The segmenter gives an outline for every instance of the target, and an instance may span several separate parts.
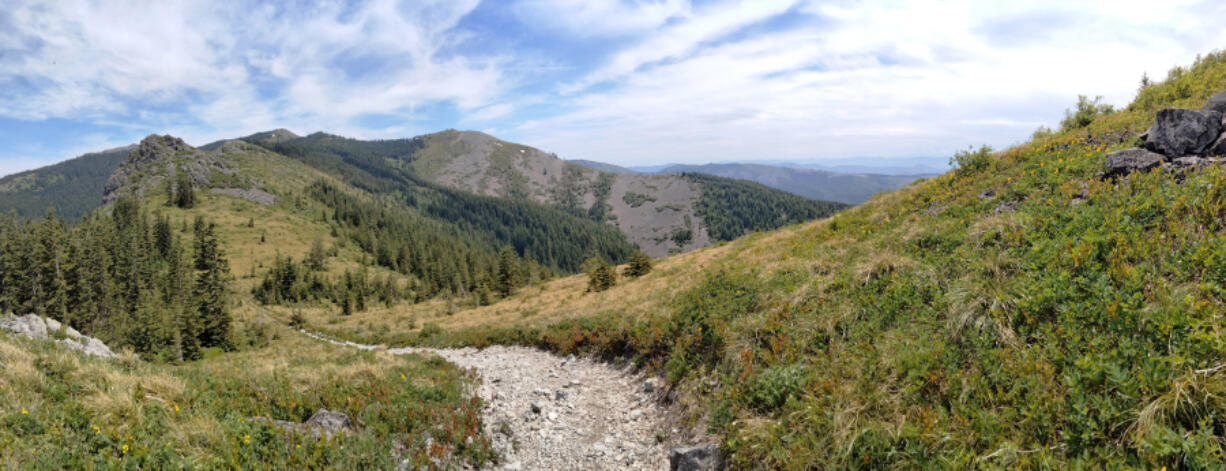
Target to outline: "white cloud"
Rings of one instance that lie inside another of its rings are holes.
[[[618,35],[649,32],[660,27],[670,20],[688,14],[691,8],[688,0],[651,0],[639,1],[607,0],[526,0],[515,5],[519,18],[532,27],[540,24],[561,29],[568,34],[583,37]]]
[[[1142,72],[1159,79],[1173,65],[1190,63],[1194,55],[1226,44],[1226,31],[1220,28],[1226,5],[1204,2],[1166,5],[1150,16],[1116,3],[1078,4],[1071,2],[1028,3],[1004,8],[995,3],[930,1],[839,4],[818,1],[803,7],[809,18],[791,27],[731,40],[727,29],[708,34],[684,47],[635,47],[623,52],[588,78],[589,83],[621,77],[602,90],[572,96],[571,110],[559,116],[534,120],[518,129],[514,137],[573,158],[589,158],[619,163],[851,156],[943,155],[972,144],[1007,145],[1024,139],[1040,124],[1054,124],[1078,94],[1104,95],[1108,102],[1123,106],[1131,99]],[[666,33],[644,43],[657,44]],[[686,29],[684,22],[670,28]]]
[[[636,45],[616,53],[607,64],[587,75],[577,84],[565,90],[573,92],[600,83],[620,78],[632,73],[649,64],[678,57],[691,52],[704,43],[715,40],[741,29],[785,12],[796,4],[796,0],[737,0],[707,7],[681,22],[671,25],[652,34],[645,40]]]
[[[464,121],[475,122],[487,121],[505,116],[514,110],[514,106],[507,103],[500,103],[476,110],[464,117]]]
[[[480,6],[478,0],[369,0],[352,5],[304,3],[289,7],[194,0],[140,4],[97,0],[19,1],[0,12],[0,118],[33,121],[58,117],[119,128],[135,139],[150,132],[179,134],[195,144],[282,126],[300,132],[325,131],[365,138],[403,137],[459,124],[506,131],[503,136],[575,157],[631,163],[838,156],[944,154],[971,144],[1005,145],[1023,139],[1038,123],[1054,124],[1078,94],[1103,95],[1114,105],[1127,104],[1143,71],[1160,80],[1171,66],[1190,64],[1195,54],[1226,45],[1226,2],[1177,0],[1158,7],[1137,1],[1040,2],[908,1],[858,2],[783,0],[690,2],[686,0],[530,0],[483,5],[509,16],[471,29],[461,26]],[[59,146],[65,156],[99,143],[75,137]],[[497,55],[464,45],[482,33],[476,44],[506,45]],[[550,46],[549,40],[594,45],[592,52]]]
[[[197,142],[295,122],[308,130],[359,131],[349,120],[367,113],[404,114],[408,120],[416,106],[447,101],[465,110],[484,107],[500,93],[502,57],[442,57],[438,51],[463,39],[452,28],[478,4],[478,0],[397,2],[376,0],[350,7],[333,4],[287,8],[199,0],[192,2],[157,2],[150,4],[94,1],[19,3],[9,12],[11,29],[1,36],[0,83],[33,84],[20,92],[0,92],[0,116],[31,121],[54,117],[93,120],[134,113],[151,125],[178,129]]]

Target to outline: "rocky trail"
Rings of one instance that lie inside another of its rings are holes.
[[[484,421],[487,433],[503,460],[495,469],[506,470],[653,470],[670,469],[670,450],[664,439],[677,433],[665,423],[666,412],[657,399],[664,394],[658,381],[637,373],[629,366],[620,367],[572,356],[565,359],[543,351],[522,347],[495,346],[479,350],[474,348],[442,349],[408,347],[388,349],[388,353],[397,355],[408,354],[438,355],[462,368],[475,368],[482,380],[477,392],[486,404]],[[703,461],[713,460],[709,446],[672,452],[673,458],[699,467],[678,466],[682,469],[705,469]],[[316,339],[368,350],[380,349],[385,347],[337,341],[304,331]]]

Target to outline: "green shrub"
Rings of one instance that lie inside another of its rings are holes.
[[[970,173],[974,173],[987,168],[991,163],[992,159],[991,155],[992,151],[991,147],[984,145],[978,149],[970,148],[966,150],[956,152],[949,162],[950,165],[956,168],[958,172],[963,174]]]
[[[1061,122],[1061,131],[1068,131],[1087,127],[1099,117],[1112,113],[1114,110],[1112,106],[1108,104],[1101,104],[1103,96],[1098,96],[1091,100],[1086,95],[1079,95],[1075,109],[1065,111],[1065,117]]]

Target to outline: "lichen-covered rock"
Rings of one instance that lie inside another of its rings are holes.
[[[1209,148],[1205,153],[1206,155],[1213,156],[1226,156],[1226,133],[1223,133]],[[1223,127],[1226,127],[1225,123]]]
[[[290,432],[309,434],[315,437],[330,437],[339,432],[351,432],[356,430],[354,424],[346,414],[325,409],[318,409],[307,422],[303,423],[259,417],[251,417],[247,420],[254,422],[266,423]]]
[[[1202,111],[1217,111],[1215,112],[1226,114],[1226,91],[1222,91],[1210,97],[1207,103],[1202,109]]]
[[[670,453],[670,471],[714,471],[723,469],[723,464],[720,455],[719,445],[704,445],[689,447],[674,447]]]
[[[1147,149],[1170,157],[1177,157],[1203,154],[1217,139],[1221,133],[1223,114],[1217,111],[1202,111],[1172,108],[1158,110],[1154,124],[1149,130],[1145,145]]]
[[[313,433],[320,432],[325,436],[329,436],[342,431],[351,431],[355,430],[354,424],[346,414],[340,412],[324,409],[320,409],[304,424],[311,429]]]
[[[1143,149],[1137,147],[1109,153],[1106,158],[1107,176],[1114,176],[1125,175],[1132,172],[1151,169],[1160,166],[1165,160],[1165,156]]]

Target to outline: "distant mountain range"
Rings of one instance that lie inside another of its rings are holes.
[[[622,174],[630,173],[665,174],[700,173],[736,179],[747,180],[816,200],[834,201],[851,204],[859,204],[876,193],[893,190],[909,184],[917,179],[942,173],[948,168],[937,165],[935,158],[898,158],[878,160],[854,159],[835,159],[827,161],[775,161],[771,163],[722,163],[698,165],[678,164],[627,167],[587,160],[572,160],[571,162],[607,172]]]
[[[193,147],[174,138],[153,136],[138,145],[87,155],[46,167],[0,178],[0,210],[15,210],[22,219],[38,218],[52,205],[61,217],[73,222],[126,193],[146,198],[165,189],[175,172],[187,172],[202,189],[257,201],[276,201],[279,196],[306,193],[313,179],[303,177],[291,183],[267,162],[279,161],[284,174],[306,175],[316,172],[376,199],[395,195],[395,211],[410,211],[449,229],[440,231],[485,238],[490,251],[508,243],[552,267],[573,271],[587,254],[556,241],[533,249],[557,231],[569,232],[568,245],[602,241],[607,257],[619,262],[635,246],[653,257],[691,250],[746,234],[829,215],[847,205],[803,197],[749,181],[692,173],[646,174],[606,165],[598,169],[565,161],[543,151],[477,132],[449,130],[407,139],[364,141],[323,133],[302,136],[280,129]],[[285,158],[313,168],[309,171],[285,167]]]

